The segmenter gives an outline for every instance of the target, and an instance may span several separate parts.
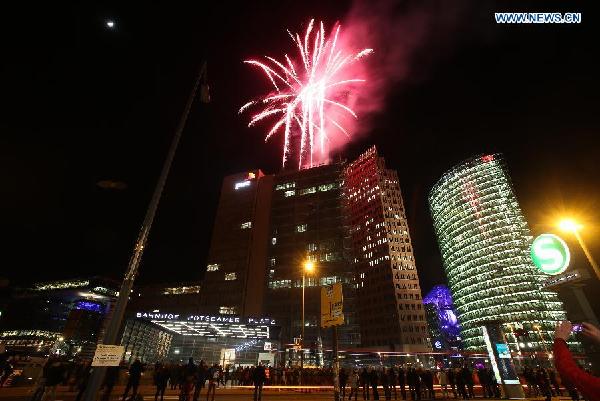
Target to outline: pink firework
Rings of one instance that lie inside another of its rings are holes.
[[[365,82],[364,78],[352,77],[352,71],[348,67],[372,52],[372,49],[364,49],[358,52],[347,52],[339,46],[340,25],[336,24],[331,34],[326,38],[324,25],[321,21],[318,28],[314,28],[314,20],[311,20],[303,37],[288,32],[299,52],[300,60],[293,60],[285,53],[283,62],[267,56],[265,62],[253,59],[243,61],[261,69],[269,79],[273,87],[271,92],[259,100],[250,101],[240,108],[239,113],[256,106],[259,110],[251,117],[248,127],[252,126],[264,120],[272,120],[273,124],[265,137],[265,142],[278,132],[284,131],[283,165],[285,166],[291,152],[292,140],[299,140],[298,168],[311,167],[328,159],[328,144],[335,135],[344,135],[349,137],[349,133],[343,126],[343,120],[348,117],[357,118],[356,114],[349,105],[347,101],[357,84]]]

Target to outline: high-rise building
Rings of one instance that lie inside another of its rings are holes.
[[[429,195],[429,204],[446,273],[462,329],[462,339],[466,349],[477,350],[485,347],[481,329],[485,321],[501,321],[509,339],[515,348],[520,347],[512,333],[516,329],[528,331],[528,342],[533,348],[541,351],[549,348],[556,322],[565,318],[562,306],[555,293],[540,289],[544,277],[534,266],[530,258],[531,234],[524,216],[519,206],[504,163],[499,154],[472,157],[445,173],[433,187]]]
[[[399,351],[424,351],[430,349],[428,334],[417,271],[402,196],[396,171],[386,168],[384,159],[378,155],[376,148],[372,146],[355,161],[345,167],[344,176],[344,191],[347,219],[350,229],[356,277],[357,295],[357,303],[362,345],[368,347],[387,348]]]
[[[206,270],[200,295],[200,304],[204,313],[229,315],[252,316],[260,315],[263,308],[265,273],[265,265],[268,237],[269,217],[273,177],[264,175],[260,169],[248,172],[230,175],[224,178],[214,225]]]
[[[401,351],[425,351],[430,349],[425,315],[407,222],[396,171],[386,169],[384,160],[373,147],[351,163],[339,162],[298,170],[285,170],[271,176],[264,176],[260,171],[229,176],[223,182],[206,273],[201,292],[201,308],[203,313],[224,315],[261,316],[273,319],[279,329],[278,340],[288,351],[286,362],[297,363],[298,356],[291,345],[304,332],[305,364],[319,364],[322,345],[331,343],[331,335],[320,327],[320,291],[322,286],[342,282],[345,324],[337,329],[340,347],[347,348],[360,346]],[[314,272],[304,272],[304,262],[313,262]],[[302,298],[303,274],[304,278],[304,303]]]
[[[265,305],[266,315],[276,319],[281,326],[281,343],[289,343],[302,335],[302,286],[303,264],[307,261],[312,261],[315,267],[313,273],[305,275],[305,292],[304,347],[312,349],[312,354],[318,354],[319,343],[330,343],[330,334],[320,329],[320,287],[338,282],[343,284],[345,324],[338,329],[339,342],[341,346],[358,346],[360,342],[354,306],[353,268],[351,262],[348,233],[344,215],[342,192],[343,178],[343,163],[336,163],[297,171],[284,171],[275,175],[271,209],[269,246],[267,265],[267,293]]]

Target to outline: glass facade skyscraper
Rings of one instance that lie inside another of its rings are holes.
[[[443,175],[429,193],[429,204],[446,273],[462,329],[462,341],[467,350],[481,350],[484,346],[481,328],[486,321],[497,320],[503,323],[504,329],[515,350],[519,350],[519,343],[512,333],[516,330],[527,333],[526,351],[542,351],[551,349],[551,342],[556,322],[565,318],[565,313],[556,293],[542,290],[541,286],[544,276],[534,266],[530,258],[531,234],[518,203],[503,160],[499,154],[476,157],[466,160]]]

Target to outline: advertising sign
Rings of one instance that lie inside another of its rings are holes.
[[[570,260],[570,252],[565,242],[559,237],[553,234],[541,234],[533,241],[531,249],[531,257],[533,262],[538,269],[544,273],[550,275],[556,275],[564,272],[568,267]]]
[[[119,366],[123,356],[124,352],[124,346],[110,345],[98,344],[92,361],[92,366]]]
[[[336,283],[329,286],[325,286],[321,288],[321,327],[325,328],[344,324],[343,305],[343,298],[342,283]]]

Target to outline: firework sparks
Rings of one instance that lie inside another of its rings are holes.
[[[364,79],[351,76],[350,66],[372,52],[372,48],[354,52],[347,52],[339,46],[340,24],[335,25],[330,36],[326,37],[324,25],[321,21],[315,28],[315,21],[311,19],[303,37],[287,31],[299,52],[300,61],[292,59],[285,53],[283,63],[272,57],[265,56],[266,61],[253,59],[243,61],[262,70],[272,84],[272,91],[261,99],[248,102],[240,108],[239,113],[255,108],[259,110],[250,117],[249,127],[265,120],[274,121],[265,138],[266,142],[275,134],[282,131],[284,136],[283,166],[290,157],[292,142],[299,139],[298,168],[309,167],[328,159],[328,144],[334,135],[351,136],[341,121],[346,117],[357,118],[356,114],[347,103],[350,94]]]

